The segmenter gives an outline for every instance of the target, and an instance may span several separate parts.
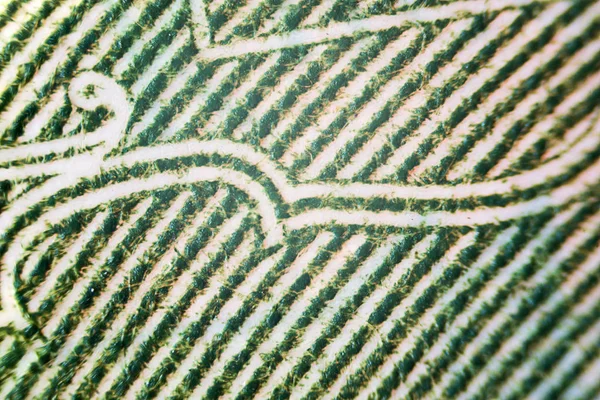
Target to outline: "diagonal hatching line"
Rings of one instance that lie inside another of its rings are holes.
[[[331,9],[332,9],[335,4],[338,0],[322,0],[317,6],[313,8],[308,16],[299,26],[303,27],[309,26],[317,24],[322,17]]]
[[[27,105],[38,100],[38,93],[54,75],[58,67],[63,63],[68,52],[78,44],[80,40],[90,32],[99,22],[117,0],[103,2],[96,5],[84,15],[82,20],[79,25],[82,29],[76,29],[66,36],[62,38],[50,57],[38,69],[31,80],[22,87],[6,109],[0,115],[0,138],[5,134],[16,116],[21,114],[25,109]],[[7,80],[12,80],[17,74],[17,66],[13,72],[11,68],[5,69],[0,80],[0,91],[7,82],[2,82],[2,79],[9,70],[14,74],[8,76]],[[24,60],[20,60],[19,63],[28,63],[29,59]],[[10,62],[17,62],[18,57],[16,57]],[[40,28],[36,33],[43,32]]]
[[[592,92],[598,89],[600,85],[600,71],[589,77],[584,81],[579,84],[579,88],[566,97],[553,111],[533,126],[529,132],[519,138],[508,153],[500,161],[496,166],[489,171],[488,176],[492,178],[496,178],[509,168],[514,163],[518,161],[529,150],[537,143],[544,138],[561,119],[568,116],[571,111],[586,100]]]
[[[222,246],[225,241],[239,225],[239,221],[246,215],[245,211],[237,214],[237,217],[229,219],[226,223],[200,252],[197,256],[197,259],[193,261],[189,269],[183,272],[177,279],[176,284],[172,285],[172,288],[179,284],[185,284],[193,281],[193,276],[204,267]],[[204,208],[197,219],[198,223],[196,225],[203,223],[208,220],[209,216],[219,207],[227,192],[221,190],[214,195]],[[169,305],[173,305],[181,297],[173,294],[165,300]],[[201,296],[196,299],[195,304],[201,297],[200,301],[204,300],[203,304],[216,295],[213,290],[210,296]],[[160,312],[156,312],[155,316],[162,317],[169,306],[162,306]],[[178,329],[173,332],[173,336],[177,336],[178,339],[183,330]],[[184,319],[178,326],[184,325],[188,326],[192,322]],[[187,312],[193,314],[194,304]],[[219,272],[210,279],[214,279],[219,276]],[[132,356],[137,352],[133,351],[128,356]],[[136,344],[139,344],[139,339],[136,339]],[[186,291],[182,291],[182,296]]]
[[[67,272],[71,265],[75,261],[82,250],[93,241],[95,235],[109,214],[105,211],[101,211],[96,214],[90,223],[86,226],[77,239],[55,265],[51,267],[50,271],[45,277],[43,282],[36,288],[35,292],[31,297],[27,305],[28,310],[33,313],[38,312],[42,302],[50,296],[52,291],[59,281],[62,274]]]
[[[47,39],[53,33],[55,28],[61,20],[68,17],[79,0],[66,0],[60,7],[54,10],[50,16],[45,19],[42,23],[35,31],[28,42],[19,52],[15,54],[10,63],[0,71],[0,92],[4,92],[18,74],[18,70],[22,64],[29,62]]]
[[[290,168],[297,156],[305,152],[309,147],[336,118],[342,110],[346,109],[356,97],[360,95],[373,76],[387,67],[400,51],[406,49],[418,34],[417,29],[410,29],[402,34],[396,39],[384,48],[375,59],[370,60],[369,65],[362,71],[343,89],[338,93],[335,100],[330,102],[314,124],[314,126],[310,126],[304,134],[296,139],[289,147],[282,157],[282,163]]]
[[[281,55],[281,52],[274,52],[267,57],[256,69],[250,72],[247,80],[245,81],[228,96],[225,104],[218,110],[212,113],[207,123],[200,129],[200,133],[203,135],[216,131],[232,112],[247,95],[252,90],[256,87],[258,83],[263,77],[267,76],[267,74],[276,63]]]
[[[559,363],[554,366],[550,374],[548,374],[542,383],[528,398],[534,400],[542,400],[552,398],[553,392],[569,382],[564,381],[573,371],[577,371],[579,365],[583,363],[590,354],[597,353],[600,345],[600,320],[598,320],[590,329],[571,345],[569,352],[563,358]],[[572,400],[578,397],[566,397],[565,395],[564,399]],[[596,384],[598,384],[598,370],[596,370]],[[599,301],[598,296],[591,301]]]
[[[66,104],[65,97],[66,93],[64,88],[61,88],[52,94],[49,100],[25,127],[22,135],[17,138],[17,143],[25,142],[36,139],[38,135],[42,132],[42,129],[50,123],[52,116],[56,114],[60,108]]]
[[[209,0],[208,3],[209,11],[212,13],[218,10],[226,1],[227,0]]]
[[[147,320],[145,326],[139,329],[133,342],[128,348],[128,354],[124,358],[117,361],[117,365],[111,369],[98,386],[97,393],[104,394],[109,393],[112,385],[119,374],[123,370],[134,360],[138,353],[151,339],[156,332],[155,328],[163,321],[167,312],[184,299],[187,291],[194,280],[194,276],[201,271],[216,255],[225,245],[226,241],[232,237],[236,232],[241,233],[243,229],[242,223],[248,214],[248,209],[241,206],[237,213],[224,223],[208,245],[202,250],[197,260],[193,262],[189,269],[185,270],[170,286],[170,291],[161,304],[160,308]],[[231,256],[227,258],[220,270],[211,277],[211,285],[204,293],[210,292],[210,296],[202,297],[202,305],[206,305],[207,300],[218,296],[218,291],[223,285],[223,280],[230,276],[241,262],[249,256],[249,247],[253,240],[253,235],[248,235],[237,247],[237,251],[233,252]],[[197,298],[194,305],[198,308]]]
[[[43,386],[52,380],[52,377],[59,372],[62,363],[68,359],[73,351],[79,343],[80,339],[85,337],[87,329],[93,316],[99,315],[103,311],[119,288],[126,280],[126,278],[131,272],[141,258],[168,228],[172,221],[176,218],[190,195],[188,192],[177,197],[155,226],[148,232],[144,238],[143,242],[139,244],[133,253],[129,255],[122,265],[110,279],[107,283],[102,293],[96,300],[91,308],[87,312],[87,316],[91,319],[81,321],[77,327],[71,334],[61,349],[60,353],[53,361],[52,365],[48,365],[35,384],[32,389],[32,393],[42,393]]]
[[[290,396],[291,399],[301,399],[305,397],[310,389],[316,384],[325,368],[335,361],[336,356],[346,348],[350,343],[354,333],[358,331],[366,322],[367,316],[373,312],[377,307],[410,272],[410,268],[417,262],[420,254],[426,254],[432,247],[436,238],[436,234],[430,234],[414,246],[391,270],[387,276],[383,280],[364,301],[342,328],[336,339],[331,341],[328,346],[324,349],[322,357],[318,358],[303,378],[294,388]]]
[[[445,51],[456,38],[465,30],[471,26],[473,20],[467,19],[463,19],[450,24],[425,48],[405,67],[401,70],[399,78],[391,81],[378,93],[384,93],[389,90],[386,97],[379,95],[371,100],[371,101],[359,114],[356,118],[345,127],[338,137],[343,137],[344,132],[358,131],[361,128],[390,100],[397,94],[400,90],[412,77],[416,73],[421,71],[441,52]],[[338,172],[338,178],[345,179],[349,179],[357,173],[371,157],[369,156],[365,157],[365,153],[360,153],[361,157],[353,157],[352,162]],[[371,142],[368,142],[366,148],[371,148]]]
[[[430,80],[426,86],[412,93],[386,122],[378,128],[375,134],[360,150],[352,159],[342,176],[347,177],[362,170],[390,140],[390,136],[394,134],[398,127],[407,123],[418,108],[423,107],[429,99],[434,90],[440,86],[447,80],[459,73],[466,62],[471,60],[491,41],[497,38],[518,17],[519,13],[515,11],[508,11],[499,15],[487,26],[485,30],[472,39],[454,56],[452,61],[441,68]]]
[[[23,266],[22,270],[20,274],[22,280],[28,282],[30,285],[32,282],[32,277],[31,275],[40,259],[48,250],[51,245],[57,241],[57,235],[50,236],[37,246],[36,247],[35,251],[31,253],[26,261]]]
[[[235,15],[231,18],[222,26],[219,29],[215,34],[215,42],[220,42],[227,38],[228,35],[232,34],[233,29],[248,19],[252,12],[261,5],[265,1],[261,0],[248,0],[245,5],[241,7],[236,10]]]
[[[471,231],[458,239],[458,240],[444,255],[439,261],[432,266],[429,273],[421,278],[411,289],[409,293],[392,312],[373,337],[378,341],[389,337],[397,322],[406,319],[408,310],[411,310],[427,291],[433,287],[438,286],[443,279],[450,266],[461,263],[460,256],[463,251],[471,247],[475,244],[477,235],[475,231]],[[358,395],[359,398],[366,398],[368,394],[374,391],[380,383],[384,381],[384,377],[391,372],[397,364],[407,357],[407,354],[412,350],[416,340],[420,335],[414,331],[408,336],[408,340],[396,344],[395,350],[370,378],[369,384]],[[419,321],[418,328],[421,328],[424,323],[429,322],[431,325],[435,323],[434,319],[430,316]],[[441,302],[437,304],[448,304]]]
[[[541,101],[547,98],[547,94],[550,93],[576,72],[581,65],[589,61],[599,53],[600,49],[600,40],[595,40],[587,45],[575,54],[548,82],[538,89],[530,94],[524,99],[520,103],[514,110],[496,122],[490,134],[480,141],[458,162],[450,170],[447,175],[449,180],[453,180],[471,175],[478,164],[494,149],[497,144],[501,142],[505,134],[511,127],[515,123],[519,120],[526,117],[537,102]]]
[[[184,111],[177,116],[161,134],[158,139],[160,141],[164,141],[171,138],[184,128],[186,124],[190,122],[195,113],[202,107],[209,96],[215,92],[226,78],[234,71],[238,64],[236,60],[219,67],[218,68],[210,79],[205,83],[204,87],[200,88],[198,93],[192,100],[188,102]]]
[[[177,53],[186,43],[189,37],[189,33],[187,29],[182,29],[171,43],[162,53],[155,57],[151,64],[136,81],[130,88],[134,95],[139,96],[142,92],[148,86],[161,70]]]
[[[155,22],[152,28],[139,37],[129,49],[115,64],[112,70],[113,75],[118,76],[122,76],[131,66],[136,56],[143,50],[144,46],[171,22],[177,13],[183,6],[183,0],[174,0]]]
[[[212,276],[205,289],[193,302],[186,311],[184,316],[175,329],[173,329],[166,344],[160,347],[149,362],[138,378],[131,386],[126,394],[125,399],[134,400],[144,384],[156,373],[158,369],[168,358],[171,352],[182,339],[182,335],[185,334],[206,308],[210,301],[215,296],[222,284],[228,278],[223,268]],[[220,312],[209,329],[225,328],[226,324],[240,308],[242,304],[257,288],[266,275],[280,260],[285,253],[285,248],[265,260],[249,272],[245,279],[235,290],[235,294],[222,307]],[[200,338],[196,343],[193,350],[189,352],[187,357],[192,359],[203,352],[200,348],[208,344],[204,338]],[[237,260],[229,258],[228,262],[235,266]],[[239,252],[245,254],[244,250]]]
[[[3,53],[6,49],[6,45],[12,41],[24,25],[31,23],[33,21],[40,20],[39,16],[40,10],[44,5],[48,5],[47,0],[32,0],[28,1],[21,1],[18,10],[10,17],[5,25],[0,28],[0,49]],[[3,1],[0,5],[4,9],[0,10],[0,13],[4,18],[7,14],[7,6],[12,2],[8,1]]]
[[[525,290],[509,298],[501,313],[496,315],[470,344],[475,348],[477,343],[481,342],[509,324],[511,317],[517,314],[521,305],[528,302],[527,295],[537,288],[544,288],[551,276],[559,267],[573,256],[581,251],[589,240],[597,233],[600,226],[600,211],[596,214],[587,218],[574,234],[570,235],[535,274],[529,278],[524,286]],[[566,275],[563,282],[544,303],[539,305],[529,316],[527,320],[519,324],[519,328],[510,338],[506,337],[503,341],[502,346],[492,358],[490,352],[485,352],[488,359],[484,368],[474,372],[475,378],[468,389],[473,389],[473,385],[481,384],[481,381],[487,373],[500,370],[500,361],[515,351],[515,347],[526,341],[526,336],[536,329],[533,325],[544,319],[545,315],[556,309],[562,302],[567,301],[574,295],[577,284],[584,280],[587,272],[590,276],[595,276],[594,271],[590,272],[582,268],[591,267],[582,262],[578,267]],[[591,268],[597,268],[599,264],[593,263]],[[470,349],[468,345],[464,350],[468,354]],[[461,400],[466,396],[462,395]]]
[[[457,359],[446,368],[445,373],[439,378],[439,384],[436,389],[436,395],[442,394],[458,375],[456,373],[470,365],[470,359],[481,350],[492,333],[504,326],[504,322],[511,319],[519,308],[520,304],[526,300],[527,294],[536,287],[541,287],[548,281],[548,275],[556,271],[559,266],[572,255],[573,249],[563,243],[556,253],[527,281],[527,285],[512,293],[502,306],[501,312],[497,313],[486,322],[476,337],[471,340],[462,350]],[[509,265],[502,269],[500,273],[486,288],[464,313],[459,316],[446,331],[452,332],[452,336],[458,335],[464,332],[464,328],[473,320],[473,310],[479,315],[486,302],[492,302],[497,296],[497,291],[506,286],[536,255],[540,248],[555,231],[561,219],[571,216],[581,209],[582,205],[578,204],[555,217],[513,260]],[[581,240],[581,237],[574,236],[569,239],[570,242]],[[444,346],[443,342],[438,340],[435,347]],[[590,232],[581,232],[579,236],[592,234]]]
[[[303,0],[285,0],[273,14],[262,22],[262,26],[258,29],[257,35],[266,34],[272,31],[278,24],[282,22],[292,7],[296,5]]]
[[[210,27],[208,22],[207,9],[208,5],[216,1],[211,1],[203,0],[196,0],[189,3],[192,15],[193,27],[192,27],[195,40],[198,47],[207,47],[210,45],[211,35]]]
[[[421,66],[421,57],[417,56],[413,61],[416,60],[416,64],[410,64],[406,67],[402,68],[398,74],[384,85],[378,89],[377,94],[370,99],[353,118],[337,135],[335,139],[320,152],[306,169],[302,175],[302,179],[315,179],[329,164],[333,162],[338,153],[358,134],[359,129],[369,122],[374,115],[398,93],[414,71],[411,67],[415,65]],[[453,31],[454,25],[451,25],[450,29],[444,31],[440,36],[440,41],[444,41],[448,39],[449,32]],[[464,28],[470,25],[471,20],[462,20],[458,22],[459,27]],[[427,57],[430,53],[422,49],[420,55]],[[406,40],[416,40],[416,37],[407,37]],[[432,47],[436,49],[436,45],[441,42],[436,42]],[[398,55],[391,53],[392,57]],[[408,43],[406,47],[411,47]]]
[[[397,243],[403,240],[401,236],[389,236],[385,242],[374,251],[368,259],[361,263],[353,274],[351,279],[342,287],[338,291],[333,299],[328,302],[327,304],[304,330],[298,343],[286,354],[285,358],[272,373],[268,381],[264,383],[261,389],[256,396],[259,398],[266,398],[269,391],[281,384],[284,379],[290,374],[292,370],[301,360],[304,354],[309,350],[311,345],[321,336],[328,325],[332,323],[336,315],[358,292],[362,288],[364,283],[374,276],[378,268],[383,265],[392,252]]]
[[[171,337],[173,340],[166,349],[174,349],[176,344],[180,342],[183,336],[193,323],[199,319],[199,316],[211,299],[217,296],[219,291],[223,286],[223,281],[234,272],[236,267],[240,265],[242,260],[249,256],[249,249],[245,249],[240,245],[239,250],[230,257],[220,273],[213,275],[200,296],[197,297],[186,313],[186,318],[178,325],[177,330],[173,332]],[[163,386],[162,391],[158,393],[157,398],[166,398],[167,394],[172,393],[181,383],[185,377],[188,370],[192,369],[197,362],[197,357],[205,352],[208,346],[212,343],[214,339],[223,334],[228,322],[235,310],[226,307],[227,302],[221,309],[218,315],[212,320],[210,325],[205,330],[202,336],[197,339],[187,354],[185,358],[181,360],[177,372],[168,379],[165,386]],[[208,262],[208,257],[201,261],[204,263]],[[159,359],[164,362],[164,357]],[[216,246],[212,253],[216,252]],[[131,396],[135,393],[131,391]]]
[[[448,135],[411,173],[417,176],[426,174],[428,170],[435,167],[457,147],[462,143],[472,130],[472,126],[482,122],[488,115],[492,114],[495,108],[501,103],[507,101],[513,93],[517,89],[541,67],[556,54],[560,51],[562,47],[585,32],[594,19],[586,12],[567,27],[557,32],[549,43],[533,55],[506,80],[473,111],[454,128]],[[572,71],[574,60],[579,65],[584,64],[585,52],[579,51],[560,70],[567,68]],[[563,75],[564,72],[557,72],[557,76]],[[599,40],[595,46],[599,46]]]
[[[257,123],[266,113],[274,107],[276,103],[286,92],[295,81],[303,75],[307,73],[308,69],[312,63],[319,59],[322,53],[326,50],[327,46],[323,45],[311,49],[309,53],[305,55],[301,61],[296,65],[286,74],[280,77],[279,85],[271,89],[269,95],[264,98],[248,116],[245,121],[236,128],[233,135],[236,139],[240,139],[247,135],[252,128],[253,124]]]
[[[376,4],[381,2],[381,0],[362,0],[364,1],[359,1],[356,8],[351,12],[350,17],[353,18],[360,17],[360,16],[368,13],[370,7],[371,7]],[[410,4],[418,0],[409,0]],[[398,4],[394,7],[398,8]]]
[[[296,120],[303,110],[307,107],[321,95],[334,79],[340,75],[345,70],[351,66],[351,62],[374,40],[371,38],[366,38],[358,41],[326,71],[318,78],[318,82],[307,92],[299,96],[299,98],[291,108],[285,111],[286,115],[282,117],[273,129],[271,134],[265,137],[261,142],[261,146],[266,149],[271,147],[280,137]]]
[[[477,317],[486,304],[491,301],[498,295],[498,291],[505,287],[513,280],[515,275],[526,266],[548,239],[555,231],[566,223],[580,210],[582,206],[576,206],[555,216],[519,253],[490,280],[478,294],[452,322],[438,338],[425,355],[418,361],[405,379],[395,395],[402,397],[411,391],[414,386],[419,383],[421,378],[428,376],[430,365],[443,355],[447,347],[453,338],[452,332],[460,332],[461,327],[466,327],[473,319]],[[345,378],[340,387],[345,383]]]
[[[284,339],[288,331],[293,328],[304,312],[321,290],[328,286],[349,258],[352,258],[358,249],[366,243],[366,237],[359,235],[355,235],[349,239],[343,246],[341,250],[334,255],[327,264],[315,277],[311,279],[311,285],[301,292],[299,296],[279,322],[270,333],[269,337],[259,345],[233,383],[227,398],[232,398],[239,394],[254,373],[263,363],[263,359],[260,354],[267,354],[275,350]],[[207,388],[197,387],[195,394]]]
[[[236,57],[244,54],[270,51],[300,45],[305,45],[328,41],[361,32],[376,32],[411,23],[426,22],[433,22],[445,19],[457,19],[477,14],[517,7],[537,2],[537,0],[505,0],[501,2],[491,2],[484,0],[471,0],[438,7],[407,11],[389,16],[379,16],[347,22],[334,23],[323,29],[300,29],[285,35],[278,35],[237,42],[233,45],[212,47],[202,52],[201,57],[208,59],[214,59]]]
[[[225,192],[220,191],[215,194],[208,203],[194,218],[193,222],[187,224],[185,228],[178,237],[176,242],[172,244],[168,250],[160,254],[154,263],[144,275],[144,279],[136,289],[134,294],[130,296],[123,308],[115,318],[111,322],[111,326],[104,334],[102,341],[96,345],[92,354],[87,357],[77,374],[78,378],[74,378],[69,386],[68,390],[73,388],[85,381],[87,376],[92,373],[94,367],[103,363],[103,357],[110,346],[119,336],[128,325],[129,320],[139,311],[144,299],[155,283],[155,280],[163,274],[167,266],[172,265],[178,254],[182,252],[180,245],[187,245],[195,236],[201,226],[207,222],[217,207],[220,205],[219,200],[223,197]],[[235,219],[235,227],[239,226],[240,219]]]
[[[333,239],[333,235],[329,232],[321,233],[307,246],[303,250],[286,270],[286,271],[274,284],[267,289],[270,294],[257,304],[252,313],[248,316],[243,324],[208,372],[206,376],[211,375],[220,374],[227,363],[243,350],[248,339],[252,333],[256,328],[281,300],[287,292],[301,275],[306,272],[306,269],[323,248]]]
[[[540,322],[570,300],[575,298],[577,290],[589,279],[597,274],[600,263],[600,251],[596,251],[594,255],[578,265],[565,279],[562,283],[544,303],[527,317],[526,321],[520,323],[518,328],[511,336],[504,339],[501,346],[493,357],[489,358],[485,366],[479,370],[474,378],[459,399],[470,398],[485,390],[492,379],[500,373],[504,373],[503,364],[521,350],[523,345],[531,341],[533,335],[538,335]],[[600,224],[600,220],[597,216],[586,221],[582,229],[594,232]],[[583,237],[573,241],[571,236],[566,242],[571,251],[582,243],[573,243],[582,240],[590,239],[584,235],[578,235]],[[573,313],[569,313],[569,321],[574,323],[577,319]],[[536,357],[530,357],[530,363],[540,359]],[[535,365],[530,365],[532,371],[536,369]],[[563,329],[563,335],[569,329]],[[511,387],[515,382],[511,378]],[[565,324],[560,325],[565,328]]]
[[[143,131],[154,123],[156,118],[162,109],[170,107],[170,104],[173,99],[186,85],[198,71],[197,63],[193,62],[186,66],[183,70],[179,72],[175,78],[164,91],[162,91],[158,98],[146,112],[139,122],[133,125],[131,131],[131,135],[127,137],[129,142],[133,142],[136,137]]]
[[[401,262],[394,267],[394,272],[386,279],[377,292],[359,308],[354,318],[347,323],[336,341],[332,343],[331,353],[326,358],[327,363],[323,362],[318,366],[324,369],[326,365],[330,365],[335,360],[335,356],[348,347],[352,340],[352,334],[368,323],[369,317],[382,303],[387,296],[397,289],[411,272],[414,265],[420,261],[422,255],[431,251],[440,237],[435,234],[430,234],[414,246],[410,253],[403,258]],[[383,334],[379,334],[382,330],[389,331],[395,326],[395,318],[405,310],[404,301],[393,308],[379,327],[374,330],[374,334],[362,345],[360,350],[352,358],[352,362],[342,369],[333,384],[328,390],[329,395],[325,393],[324,398],[331,398],[341,390],[347,378],[356,373],[359,368],[364,364],[372,352],[380,345]],[[308,389],[315,384],[320,376],[312,375],[313,383]],[[447,259],[452,247],[444,254],[442,259]],[[298,399],[299,395],[295,395],[293,399]],[[422,276],[421,280],[427,278]]]
[[[570,382],[566,382],[566,386],[565,390],[559,398],[561,400],[586,399],[594,398],[594,396],[598,396],[598,391],[600,391],[600,382],[598,379],[598,371],[600,371],[600,356],[597,356],[595,359],[591,360],[578,377]],[[600,338],[600,332],[596,335]]]
[[[568,315],[569,319],[555,326],[541,342],[527,353],[531,356],[516,368],[512,369],[504,380],[512,384],[506,385],[499,391],[498,398],[506,400],[513,398],[518,398],[518,394],[523,392],[525,388],[530,386],[527,381],[537,374],[539,365],[546,359],[552,356],[553,351],[571,337],[574,333],[580,329],[580,322],[596,308],[600,302],[600,285],[598,285],[571,309]],[[583,271],[588,271],[595,268],[594,273],[597,273],[597,269],[600,264],[600,249],[596,248],[595,253],[585,261],[585,264],[580,267],[578,271],[580,275],[584,275]],[[570,279],[565,283],[568,287],[572,280]],[[578,276],[572,279],[579,281]]]
[[[152,198],[148,198],[136,207],[127,221],[112,234],[108,242],[101,252],[98,257],[93,260],[94,266],[90,265],[85,276],[78,280],[66,297],[57,303],[52,316],[45,324],[42,331],[46,337],[50,337],[58,327],[64,315],[67,315],[71,308],[82,296],[92,280],[94,276],[98,274],[96,266],[103,266],[119,245],[123,242],[134,226],[140,219],[148,216],[146,215],[152,203]]]
[[[280,301],[286,290],[297,279],[323,247],[333,238],[329,233],[323,233],[316,238],[307,248],[305,253],[299,257],[290,267],[286,274],[270,289],[271,295],[267,302],[264,302],[258,305],[252,315],[247,318],[238,335],[230,341],[230,346],[222,355],[221,359],[228,362],[230,357],[226,357],[228,349],[237,348],[248,340],[252,332],[257,324],[261,323],[267,312],[272,310],[275,305]],[[177,380],[173,379],[163,391],[165,395],[172,392],[188,372],[191,366],[189,361],[187,366],[182,365],[178,369],[178,373],[183,376],[179,376]],[[215,363],[206,376],[218,375],[223,372],[223,368],[215,368]],[[190,354],[192,360],[197,358],[202,354]],[[246,335],[239,335],[245,330]]]
[[[569,7],[564,3],[558,3],[552,7],[548,8],[544,13],[524,27],[519,34],[509,41],[502,44],[502,48],[475,74],[470,76],[468,80],[459,88],[453,92],[435,112],[420,127],[415,134],[411,135],[400,147],[396,149],[383,165],[374,172],[374,179],[382,179],[393,176],[399,166],[412,155],[417,153],[421,144],[433,134],[439,125],[447,121],[454,111],[460,105],[474,93],[478,91],[506,65],[510,60],[514,59],[517,51],[531,42],[532,37],[536,37],[540,34],[550,25],[555,22],[557,17],[565,12]]]
[[[91,69],[99,63],[102,58],[111,48],[118,36],[122,35],[140,18],[142,11],[136,4],[131,4],[127,10],[121,16],[116,24],[103,35],[90,53],[83,56],[79,64],[79,68],[84,69]]]
[[[587,135],[592,132],[594,125],[595,127],[600,119],[600,110],[596,109],[594,111],[584,118],[579,121],[576,125],[566,131],[560,141],[555,144],[551,147],[542,156],[542,160],[543,162],[557,157],[566,153],[582,140]]]

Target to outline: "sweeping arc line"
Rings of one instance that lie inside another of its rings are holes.
[[[567,185],[558,188],[547,194],[522,203],[501,207],[481,207],[473,210],[453,212],[434,212],[425,214],[409,211],[397,213],[389,211],[381,211],[380,212],[326,209],[311,210],[295,216],[284,221],[285,226],[289,232],[309,226],[334,223],[344,225],[376,225],[400,227],[447,226],[459,226],[493,224],[518,218],[537,214],[550,207],[559,207],[576,198],[579,194],[584,193],[589,186],[599,183],[600,169],[600,161],[582,172],[577,180]]]

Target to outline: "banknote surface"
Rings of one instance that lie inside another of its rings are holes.
[[[600,0],[0,0],[0,398],[209,399],[597,399],[600,393]]]

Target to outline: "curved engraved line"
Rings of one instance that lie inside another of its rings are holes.
[[[400,26],[422,22],[433,22],[446,19],[458,19],[478,14],[511,8],[527,6],[532,3],[540,2],[540,0],[509,0],[494,2],[486,0],[476,0],[472,1],[464,1],[436,7],[430,7],[400,12],[393,15],[381,15],[344,22],[333,23],[324,28],[316,28],[298,29],[283,35],[273,35],[262,38],[243,40],[230,45],[224,45],[205,48],[206,42],[202,40],[197,40],[198,47],[202,49],[199,56],[200,59],[216,59],[233,57],[256,52],[265,52],[294,46],[311,44],[324,42],[355,34],[359,32],[376,32]],[[199,17],[203,14],[197,13],[198,22],[203,22]],[[541,0],[543,2],[550,2],[554,0]]]
[[[93,133],[81,134],[70,137],[0,149],[0,162],[9,162],[32,157],[38,157],[54,153],[62,153],[71,148],[76,148],[80,149],[104,143],[103,148],[104,152],[113,148],[120,140],[131,111],[124,89],[110,78],[95,72],[84,72],[77,76],[71,81],[68,92],[71,103],[80,108],[87,110],[93,110],[100,106],[109,106],[115,116]],[[90,86],[94,86],[96,91],[90,96],[84,96],[83,92]],[[4,175],[10,174],[11,169],[2,171]],[[44,170],[46,164],[41,164],[40,168]]]
[[[464,226],[490,224],[507,221],[526,216],[534,215],[550,207],[557,207],[565,204],[585,192],[588,186],[600,183],[600,160],[593,165],[582,172],[574,182],[556,189],[547,194],[528,201],[508,206],[482,207],[473,210],[452,212],[434,212],[423,214],[407,211],[397,213],[389,211],[351,211],[328,209],[311,210],[290,218],[284,221],[285,227],[291,230],[299,229],[311,225],[320,225],[334,223],[348,225],[382,225],[400,227],[444,226]]]
[[[105,161],[104,168],[109,168],[121,165],[131,167],[136,163],[178,158],[202,154],[207,155],[216,154],[240,159],[254,166],[262,172],[272,181],[285,202],[292,203],[302,199],[324,197],[362,198],[383,197],[392,199],[447,200],[510,194],[516,190],[521,191],[530,189],[562,174],[567,169],[578,164],[590,153],[594,152],[600,145],[600,135],[589,135],[561,157],[551,161],[536,169],[500,180],[457,185],[405,186],[375,183],[371,184],[359,183],[338,184],[334,183],[309,183],[294,185],[290,183],[282,170],[266,155],[257,151],[249,145],[237,143],[228,140],[190,141],[140,149],[120,157]]]
[[[17,299],[16,288],[14,282],[15,267],[22,255],[22,249],[29,246],[33,240],[49,226],[60,222],[76,211],[89,210],[110,201],[137,193],[166,187],[178,184],[186,184],[204,181],[221,181],[236,187],[250,194],[258,202],[258,211],[262,218],[261,223],[265,236],[265,246],[270,247],[282,241],[283,237],[283,230],[282,225],[278,224],[275,210],[261,185],[240,172],[210,167],[198,167],[187,170],[183,175],[176,173],[165,173],[157,174],[145,179],[134,179],[114,184],[76,198],[50,210],[41,216],[31,225],[21,231],[11,243],[2,260],[2,268],[0,275],[2,286],[0,325],[5,325],[11,322],[21,329],[27,327],[27,313],[22,311]]]

